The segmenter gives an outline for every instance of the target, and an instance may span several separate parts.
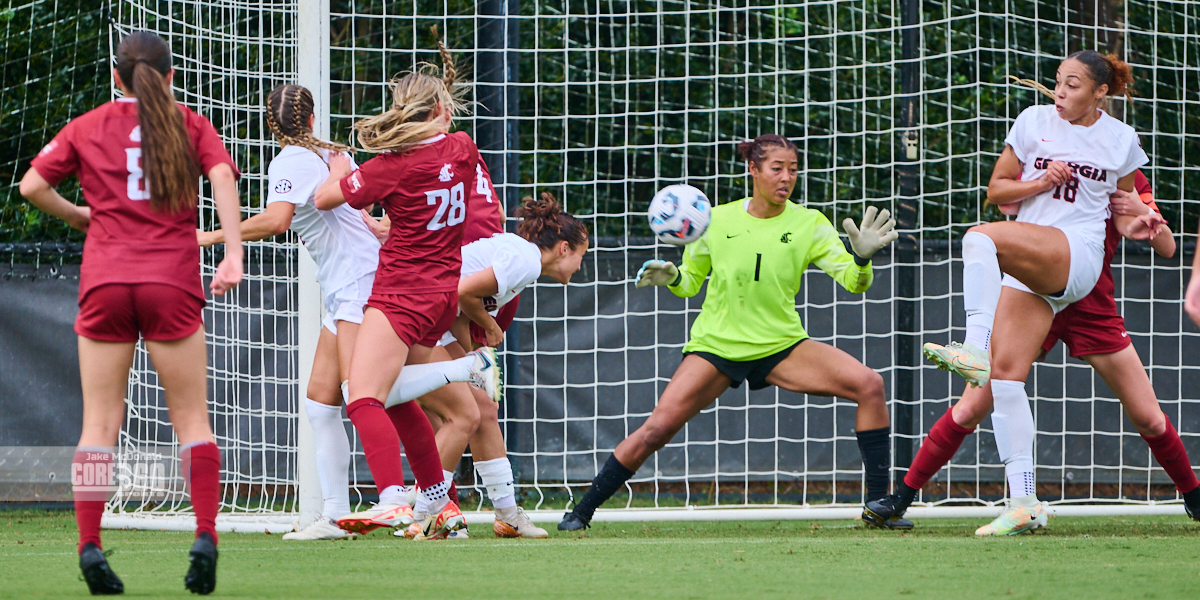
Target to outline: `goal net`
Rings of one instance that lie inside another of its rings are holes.
[[[476,138],[510,214],[523,197],[550,190],[592,229],[593,248],[570,286],[538,283],[523,294],[519,315],[505,342],[506,390],[500,421],[526,509],[560,508],[580,494],[617,444],[647,417],[672,374],[704,296],[682,300],[663,290],[633,289],[633,274],[646,258],[679,259],[678,249],[654,243],[643,214],[656,188],[681,181],[698,187],[718,204],[741,199],[750,189],[734,144],[763,133],[785,134],[800,147],[800,179],[793,198],[839,222],[871,205],[891,209],[900,221],[901,241],[876,260],[875,286],[865,295],[848,295],[818,270],[806,273],[797,307],[812,338],[842,349],[884,375],[892,414],[895,474],[899,480],[925,433],[962,391],[961,381],[920,361],[920,343],[963,338],[959,239],[974,224],[1004,218],[984,203],[986,185],[1008,127],[1022,109],[1045,99],[1006,80],[1010,74],[1052,85],[1059,59],[1086,47],[1114,52],[1135,66],[1135,100],[1114,102],[1113,113],[1139,130],[1158,203],[1176,232],[1193,231],[1198,205],[1186,190],[1200,188],[1200,100],[1195,96],[1196,18],[1183,4],[1163,2],[847,0],[757,3],[485,0],[428,2],[328,1],[328,18],[304,20],[299,2],[113,1],[112,47],[124,31],[145,27],[166,36],[177,53],[176,95],[215,123],[242,170],[245,212],[261,210],[266,165],[277,149],[261,116],[266,92],[305,71],[320,73],[318,130],[345,142],[353,120],[377,113],[389,103],[386,80],[422,61],[439,62],[429,26],[437,25],[472,83],[475,110],[456,124]],[[842,399],[745,388],[727,391],[645,464],[608,509],[750,507],[850,509],[861,504],[862,471],[854,434],[854,405]],[[228,297],[212,301],[207,312],[214,421],[225,461],[224,514],[285,522],[301,509],[300,406],[304,366],[300,317],[315,296],[305,292],[296,240],[290,235],[248,245],[247,280]],[[1110,391],[1084,362],[1066,357],[1060,346],[1032,371],[1028,385],[1037,421],[1036,455],[1039,496],[1058,505],[1116,503],[1129,510],[1179,499]],[[1193,457],[1200,456],[1199,341],[1179,302],[1193,247],[1170,259],[1154,258],[1142,244],[1125,244],[1114,259],[1118,303],[1160,399]],[[987,420],[919,498],[923,505],[985,506],[1007,495],[1001,466]],[[139,354],[123,445],[173,444],[159,388],[143,353]],[[121,514],[185,515],[188,509],[180,480],[160,502],[113,502]],[[355,454],[355,499],[374,494],[362,454]],[[464,491],[478,488],[468,467],[459,473]],[[221,255],[206,251],[203,270],[209,275]],[[216,218],[206,198],[202,226]],[[487,502],[468,494],[468,508]]]

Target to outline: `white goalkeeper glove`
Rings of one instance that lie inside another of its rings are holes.
[[[869,260],[876,252],[890,244],[898,238],[898,234],[895,230],[895,220],[890,218],[889,210],[878,211],[876,207],[871,206],[866,209],[860,226],[856,226],[851,218],[846,218],[843,222],[843,226],[849,238],[852,249],[855,255],[864,260]]]
[[[677,267],[672,262],[657,260],[647,260],[642,266],[636,276],[636,287],[639,288],[651,285],[656,286],[670,285],[678,279],[680,274]]]

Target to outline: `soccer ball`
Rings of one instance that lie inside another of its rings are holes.
[[[708,198],[698,189],[689,185],[680,184],[668,186],[660,190],[651,201],[648,213],[650,228],[657,238],[664,243],[675,245],[685,245],[699,239],[705,232],[710,222],[711,208]]]

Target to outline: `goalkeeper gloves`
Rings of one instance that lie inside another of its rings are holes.
[[[672,262],[657,260],[648,260],[642,266],[636,276],[636,287],[639,288],[651,285],[655,286],[672,285],[677,284],[681,277],[678,269]]]
[[[869,260],[876,252],[898,239],[898,234],[895,230],[895,220],[890,218],[890,213],[886,209],[880,212],[873,206],[866,209],[860,226],[856,226],[851,218],[846,218],[843,222],[843,226],[849,238],[852,249],[855,255],[865,261]]]

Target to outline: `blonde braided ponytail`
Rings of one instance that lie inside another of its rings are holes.
[[[437,26],[431,27],[443,64],[440,75],[437,66],[421,62],[412,72],[391,80],[389,85],[392,96],[392,105],[381,114],[358,121],[354,126],[356,144],[366,151],[405,153],[422,141],[448,131],[448,124],[440,122],[441,110],[448,111],[452,116],[466,112],[467,104],[464,99],[468,88],[458,84],[458,72],[451,53],[438,36]]]

